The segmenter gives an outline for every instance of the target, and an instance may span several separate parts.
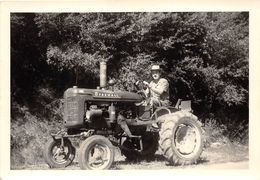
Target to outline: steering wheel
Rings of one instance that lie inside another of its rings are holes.
[[[136,87],[137,91],[136,93],[140,95],[142,99],[142,103],[141,101],[142,104],[147,104],[149,101],[150,95],[149,97],[150,91],[147,95],[145,92],[145,86],[142,81],[136,81],[138,82],[134,83],[135,87]]]

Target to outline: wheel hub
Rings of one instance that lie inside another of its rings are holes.
[[[109,151],[108,147],[98,144],[97,144],[93,146],[88,156],[89,164],[92,168],[99,168],[105,165],[109,158],[109,154],[108,151]]]
[[[54,147],[53,150],[54,154],[53,152],[53,157],[56,162],[60,164],[64,163],[66,161],[69,154],[69,152],[68,148],[64,147]]]
[[[176,147],[176,148],[180,154],[185,155],[189,155],[193,153],[197,153],[195,151],[197,142],[196,131],[197,130],[193,127],[183,124],[182,124],[177,127],[177,128],[175,136],[176,137],[174,142]]]

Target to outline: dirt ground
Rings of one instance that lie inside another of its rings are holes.
[[[172,166],[168,165],[164,158],[159,151],[157,151],[154,158],[150,161],[132,162],[126,161],[124,156],[122,156],[119,150],[116,150],[116,155],[114,163],[112,169],[117,170],[127,170],[132,169],[141,170],[150,169],[148,170],[165,169],[178,169],[182,168],[217,169],[247,169],[249,164],[249,157],[248,146],[241,145],[228,143],[226,144],[215,143],[208,147],[204,150],[198,163],[193,165],[185,166]],[[39,164],[37,165],[32,165],[24,167],[14,167],[11,169],[19,169],[42,170],[50,170],[47,164]],[[78,163],[77,156],[73,163],[69,166],[63,169],[66,170],[80,170]]]

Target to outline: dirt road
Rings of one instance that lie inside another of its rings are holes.
[[[133,162],[126,161],[124,156],[121,155],[119,151],[116,154],[115,161],[112,169],[117,170],[127,170],[134,169],[143,170],[147,169],[151,170],[168,169],[181,169],[185,168],[194,169],[247,169],[249,165],[248,148],[247,146],[236,145],[230,144],[213,144],[212,146],[208,147],[204,150],[198,163],[198,164],[186,166],[169,166],[160,152],[156,152],[155,157],[149,161]],[[21,167],[17,169],[25,169],[44,170],[42,169],[50,170],[46,163],[42,163],[37,165],[32,165],[21,168]],[[77,156],[73,163],[69,166],[63,169],[68,170],[79,170],[80,168],[77,161]]]

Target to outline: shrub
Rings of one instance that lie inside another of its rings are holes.
[[[230,142],[243,144],[246,145],[248,144],[249,136],[249,131],[248,122],[249,121],[245,120],[240,121],[236,119],[228,117],[224,117],[220,118],[215,116],[212,116],[204,119],[203,128],[205,131],[206,146],[210,146],[212,143],[216,143],[217,142],[223,144],[230,143]]]
[[[224,133],[225,134],[227,130],[227,127],[224,125],[219,123],[216,119],[212,118],[207,118],[205,121],[203,128],[205,131],[206,146],[212,145],[211,144],[216,142],[220,142],[224,143],[225,139]]]
[[[11,128],[11,168],[21,168],[28,165],[34,165],[43,162],[43,155],[42,150],[44,149],[44,145],[47,140],[51,131],[57,131],[62,128],[61,123],[61,119],[62,113],[61,115],[62,104],[60,98],[45,106],[44,112],[40,109],[38,109],[38,112],[30,112],[28,107],[18,104],[15,102],[12,103]]]

